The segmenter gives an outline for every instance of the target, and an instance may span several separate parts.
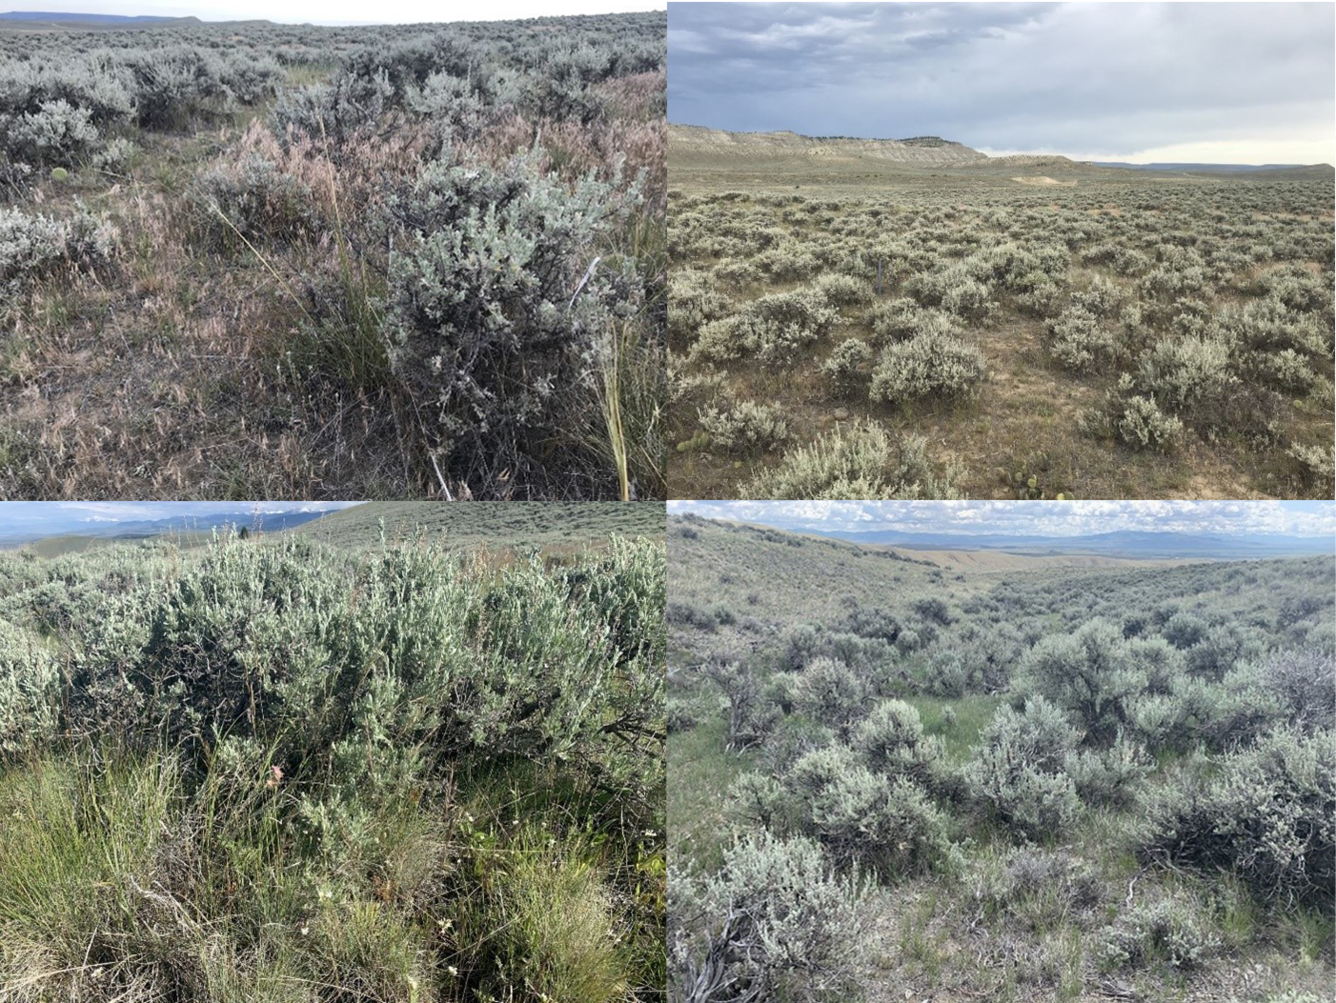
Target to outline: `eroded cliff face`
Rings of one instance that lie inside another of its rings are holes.
[[[669,124],[668,129],[670,167],[702,169],[747,166],[757,167],[805,161],[830,167],[851,166],[872,166],[882,162],[924,167],[953,167],[986,162],[988,156],[961,144],[932,137],[918,137],[908,140],[807,137],[789,131],[742,133],[692,126]]]

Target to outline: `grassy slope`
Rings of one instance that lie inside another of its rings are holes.
[[[453,547],[570,546],[605,540],[611,533],[629,537],[662,535],[665,515],[661,503],[482,502],[460,503],[408,502],[372,502],[330,514],[289,532],[342,547],[359,548],[379,544],[382,520],[387,541],[411,537],[416,531]]]
[[[130,539],[122,538],[118,539],[71,535],[62,535],[42,539],[27,545],[24,549],[44,558],[55,558],[104,547],[133,543],[145,538]],[[206,545],[213,536],[208,533],[174,533],[166,535],[177,546],[187,549]]]
[[[787,534],[757,527],[674,517],[668,521],[669,601],[710,611],[725,606],[737,616],[737,623],[708,632],[670,622],[670,646],[685,654],[723,646],[747,647],[773,637],[788,626],[838,618],[845,610],[849,596],[866,605],[898,606],[927,595],[942,595],[950,601],[968,594],[968,587],[921,558],[866,548],[847,542]]]
[[[1051,597],[1057,609],[1068,592],[1089,595],[1092,580],[1106,600],[1131,610],[1153,582],[1182,596],[1184,610],[1224,610],[1243,623],[1284,596],[1331,592],[1330,574],[1321,560],[1286,561],[1261,590],[1244,587],[1273,562],[1238,562],[1202,586],[1202,565],[1185,562],[1109,562],[1093,567],[1070,567],[1018,556],[995,569],[990,562],[965,562],[943,576],[932,567],[855,557],[856,545],[741,525],[674,516],[669,523],[668,601],[731,606],[758,621],[704,631],[669,621],[670,664],[684,666],[714,652],[767,647],[788,627],[838,619],[844,594],[901,613],[917,598],[934,594],[952,603],[1011,583]],[[1055,986],[1028,985],[1020,973],[1036,967],[985,954],[1000,945],[961,936],[961,925],[973,908],[968,889],[934,878],[919,878],[882,890],[873,931],[872,968],[865,990],[867,1003],[896,1003],[908,997],[954,1003],[978,999],[1093,1003],[1126,992],[1126,998],[1204,1003],[1269,997],[1266,992],[1289,986],[1311,992],[1331,984],[1331,926],[1304,916],[1267,919],[1228,883],[1220,885],[1222,937],[1232,960],[1190,980],[1141,974],[1103,982],[1096,990],[1082,952],[1087,932],[1066,921],[1049,931],[1057,978]],[[759,752],[736,754],[724,750],[725,720],[721,713],[669,738],[669,849],[685,870],[710,871],[747,825],[730,812],[725,792],[738,774],[760,766]],[[1122,901],[1123,894],[1148,877],[1127,848],[1134,816],[1106,810],[1090,810],[1064,846],[1088,862]],[[957,699],[911,695],[927,733],[942,738],[947,762],[957,767],[970,758],[980,733],[1006,697],[973,694]],[[952,819],[954,836],[974,839],[970,853],[985,866],[999,866],[1008,844],[985,829],[968,829],[964,819]],[[709,706],[715,695],[682,675],[677,690]],[[1120,912],[1112,900],[1105,905],[1109,921]],[[1238,996],[1242,984],[1260,996]],[[1001,949],[1026,951],[1020,940]]]

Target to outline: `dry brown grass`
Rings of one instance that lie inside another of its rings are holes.
[[[144,136],[142,154],[124,175],[82,171],[64,185],[39,184],[30,197],[45,213],[68,211],[75,197],[114,220],[120,233],[117,261],[103,274],[59,273],[8,309],[0,345],[0,498],[433,497],[443,490],[416,436],[413,409],[387,380],[383,344],[362,344],[356,351],[383,358],[362,358],[340,346],[340,333],[365,322],[386,272],[391,249],[358,223],[376,217],[394,180],[410,178],[427,139],[421,129],[379,132],[333,148],[318,139],[278,136],[257,117],[223,129],[187,136]],[[541,136],[549,168],[570,179],[591,171],[608,178],[620,153],[625,152],[624,183],[645,169],[651,213],[666,200],[665,124],[652,116],[653,100],[663,101],[662,73],[613,81],[606,97],[616,116],[591,126],[509,117],[485,132],[462,155],[484,162],[505,160]],[[258,156],[311,191],[319,228],[278,243],[205,240],[205,230],[224,226],[200,199],[197,179],[209,171],[235,176]],[[524,484],[498,487],[517,499],[529,496]]]
[[[255,257],[202,249],[198,243],[199,211],[184,197],[197,168],[222,166],[252,152],[276,160],[328,201],[336,190],[352,212],[369,207],[370,181],[403,161],[403,150],[357,147],[336,166],[309,142],[285,150],[264,126],[252,122],[237,138],[157,138],[133,176],[82,179],[81,194],[91,208],[112,215],[120,232],[119,258],[108,276],[64,276],[41,285],[9,318],[12,333],[0,348],[0,367],[9,389],[0,422],[0,497],[97,498],[138,497],[371,497],[422,494],[429,488],[413,471],[382,387],[343,385],[290,355],[314,294],[307,280],[332,275],[338,258],[330,235],[265,255],[273,272]],[[46,211],[61,210],[61,198],[44,197]]]

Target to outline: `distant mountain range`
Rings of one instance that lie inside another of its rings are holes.
[[[1101,167],[1113,167],[1148,171],[1232,173],[1279,170],[1295,170],[1323,165],[1285,164],[1265,164],[1261,165],[1204,163],[1171,163],[1167,162],[1142,164],[1122,162],[1085,161],[1092,166]]]
[[[135,16],[70,12],[34,11],[13,11],[0,13],[0,21],[17,22],[23,25],[78,25],[91,28],[148,27],[199,25],[203,23],[198,17],[190,16],[177,17],[153,15],[143,15]]]
[[[909,533],[885,530],[864,532],[826,532],[803,530],[808,533],[869,545],[888,546],[903,549],[941,550],[996,550],[1028,555],[1051,554],[1082,554],[1139,559],[1244,559],[1336,553],[1336,541],[1331,538],[1276,535],[1236,537],[1174,532],[1119,531],[1099,534],[1064,537],[953,534],[945,533]]]
[[[6,525],[0,522],[0,549],[16,547],[57,536],[90,538],[104,540],[138,540],[174,534],[205,532],[229,526],[243,526],[253,531],[272,532],[296,527],[320,518],[328,513],[321,511],[301,511],[254,513],[231,512],[195,513],[154,520],[128,521],[85,521],[72,518],[59,523],[45,522],[39,525]]]

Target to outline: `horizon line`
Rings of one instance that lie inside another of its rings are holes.
[[[1332,163],[1322,161],[1307,163],[1251,163],[1233,160],[1211,160],[1177,161],[1148,160],[1144,161],[1101,159],[1078,157],[1063,153],[1045,152],[1020,152],[991,154],[960,141],[949,139],[939,135],[928,135],[901,137],[838,135],[814,135],[791,129],[730,129],[673,120],[669,118],[666,124],[683,128],[703,129],[742,135],[770,135],[787,133],[803,139],[826,140],[854,140],[870,142],[888,142],[903,143],[910,139],[936,139],[942,142],[972,150],[989,159],[1000,159],[1013,156],[1060,157],[1075,163],[1099,166],[1127,166],[1144,167],[1162,164],[1174,165],[1235,166],[1262,169],[1282,169],[1308,167],[1333,167]]]

